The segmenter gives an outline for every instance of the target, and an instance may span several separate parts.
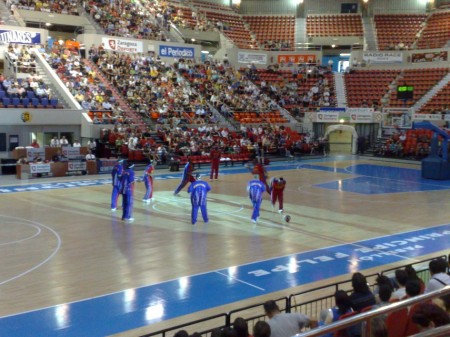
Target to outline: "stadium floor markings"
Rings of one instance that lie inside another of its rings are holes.
[[[59,335],[70,336],[88,335],[92,337],[112,334],[198,311],[275,291],[303,283],[313,282],[326,277],[336,277],[350,270],[361,270],[402,260],[390,252],[398,247],[414,259],[417,249],[422,249],[422,254],[445,249],[450,235],[450,224],[441,226],[376,238],[350,244],[338,245],[242,265],[232,268],[222,269],[186,277],[183,283],[178,279],[135,289],[130,294],[130,290],[29,312],[22,314],[0,318],[0,329],[7,335],[34,336],[37,330],[43,335]],[[113,304],[130,302],[121,309],[111,310]],[[383,254],[373,252],[372,247],[385,247]],[[54,314],[64,307],[64,319]],[[90,322],[81,327],[70,322],[79,321]],[[96,312],[96,320],[88,320],[92,312]],[[207,301],[194,301],[198,297],[210,299]],[[371,247],[367,249],[354,248],[361,245]],[[334,268],[325,268],[328,263],[333,263]],[[415,245],[409,250],[407,244]],[[33,329],[29,329],[29,324],[33,324]],[[417,242],[422,242],[418,248]],[[227,297],[219,295],[226,293]]]

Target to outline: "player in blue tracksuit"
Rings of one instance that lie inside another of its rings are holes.
[[[192,182],[191,183],[196,181],[195,177],[193,175],[194,170],[191,158],[189,158],[188,161],[185,166],[184,169],[181,182],[175,190],[174,193],[175,196],[178,196],[179,192],[186,186],[188,182]]]
[[[252,221],[252,222],[256,223],[259,216],[260,206],[261,206],[263,194],[266,190],[265,184],[261,181],[260,181],[258,176],[256,174],[254,179],[249,181],[247,187],[247,192],[249,193],[249,197],[252,203],[253,207],[253,212],[251,217]]]
[[[117,209],[117,202],[120,192],[120,188],[121,178],[123,171],[123,165],[124,160],[119,160],[115,165],[112,170],[111,172],[112,180],[112,184],[113,190],[112,188],[111,203],[111,210],[114,211]]]
[[[134,164],[130,164],[123,172],[121,182],[122,205],[123,207],[122,220],[129,221],[133,221],[134,219],[132,216],[134,188],[135,176],[134,169],[133,171]]]
[[[199,207],[201,210],[202,216],[205,223],[207,223],[209,219],[208,220],[207,207],[207,194],[211,189],[210,185],[204,181],[199,180],[192,182],[188,189],[188,191],[191,195],[192,212],[191,217],[191,221],[194,226],[195,222],[196,224]]]
[[[142,180],[143,180],[145,185],[146,191],[143,200],[144,202],[149,203],[153,200],[153,177],[152,175],[154,171],[154,168],[153,161],[150,161],[150,164],[145,168]]]

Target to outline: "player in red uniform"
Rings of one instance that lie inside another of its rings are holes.
[[[253,168],[251,172],[254,175],[258,175],[260,181],[264,183],[267,192],[270,193],[270,191],[269,187],[267,183],[267,179],[268,175],[263,163],[260,160],[256,159],[255,158]]]
[[[217,181],[218,177],[219,167],[221,155],[222,154],[220,150],[217,146],[215,146],[211,149],[210,154],[211,166],[210,179],[211,180],[213,180],[213,176]]]
[[[283,195],[286,184],[286,182],[282,177],[278,178],[274,176],[271,180],[270,185],[270,191],[272,207],[275,208],[275,205],[278,199],[279,207],[279,213],[283,213]]]

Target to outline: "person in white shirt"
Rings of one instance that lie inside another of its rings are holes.
[[[442,258],[432,260],[429,264],[429,268],[431,276],[425,290],[425,294],[443,288],[447,285],[450,285],[450,275],[446,274],[447,266],[447,261]]]
[[[75,147],[81,147],[81,143],[77,140],[79,139],[76,139],[73,144],[72,146]]]
[[[63,137],[60,139],[60,146],[67,146],[69,145],[68,141],[65,136],[61,136]]]
[[[94,139],[90,139],[87,144],[88,147],[90,151],[94,152],[96,149],[97,145],[95,140]]]
[[[56,138],[58,137],[54,137],[51,141],[50,143],[50,147],[60,147],[60,141]]]
[[[89,151],[85,158],[87,158],[85,159],[89,161],[91,160],[95,160],[96,158],[94,154],[93,154],[91,150],[89,150]]]

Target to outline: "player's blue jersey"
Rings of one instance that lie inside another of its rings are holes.
[[[128,169],[124,171],[122,175],[121,186],[121,193],[124,194],[132,194],[133,190],[133,185],[135,178],[135,174],[133,170],[132,169]]]
[[[113,168],[112,173],[111,171],[112,181],[112,185],[116,187],[119,187],[121,182],[121,177],[123,173],[123,167],[121,164],[117,163]]]
[[[249,181],[247,186],[247,190],[249,193],[249,198],[253,201],[258,201],[262,200],[262,196],[263,194],[266,190],[264,183],[259,180],[253,180]]]
[[[211,189],[210,185],[206,182],[204,181],[194,181],[196,182],[192,182],[188,189],[188,193],[192,194],[191,195],[191,201],[193,205],[201,206],[206,205],[207,198],[207,194]]]

